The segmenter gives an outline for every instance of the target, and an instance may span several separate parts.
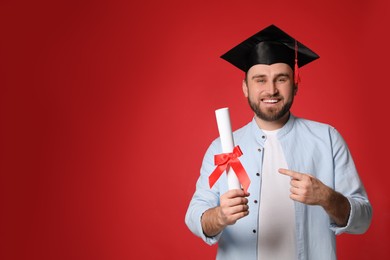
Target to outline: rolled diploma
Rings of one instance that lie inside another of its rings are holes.
[[[220,136],[221,144],[223,153],[231,153],[234,148],[234,143],[229,112],[229,108],[223,108],[215,110],[218,129]],[[231,167],[228,167],[227,172],[228,186],[229,190],[234,189],[241,189],[240,183],[234,171]]]

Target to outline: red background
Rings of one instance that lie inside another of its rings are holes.
[[[0,3],[1,52],[0,135],[1,162],[0,197],[0,259],[213,259],[216,247],[210,247],[191,234],[184,223],[184,216],[195,187],[203,154],[211,141],[218,136],[214,113],[215,108],[230,107],[233,128],[237,129],[251,120],[252,114],[241,91],[242,73],[218,57],[242,40],[272,23],[280,27],[317,52],[322,57],[301,70],[302,81],[293,110],[295,115],[332,124],[342,133],[348,143],[374,209],[373,223],[365,235],[342,235],[337,239],[339,259],[383,259],[388,257],[390,209],[388,192],[389,174],[387,168],[389,142],[387,81],[389,56],[388,43],[383,37],[388,33],[389,11],[387,1],[249,1],[155,1],[78,1],[4,1]]]

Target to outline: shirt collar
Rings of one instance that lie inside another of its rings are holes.
[[[252,131],[254,134],[255,138],[259,143],[263,145],[266,139],[266,135],[263,131],[257,124],[255,118],[254,116],[251,122],[251,127]],[[277,134],[277,135],[279,139],[283,137],[289,133],[293,127],[296,118],[290,111],[290,115],[288,120],[286,123],[280,130]]]

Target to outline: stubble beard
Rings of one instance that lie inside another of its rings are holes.
[[[265,121],[271,122],[276,121],[282,118],[285,114],[289,112],[291,107],[293,103],[293,99],[284,105],[283,106],[280,110],[270,108],[265,111],[263,111],[260,107],[261,100],[259,99],[257,103],[251,100],[249,96],[248,97],[248,102],[251,108],[254,112],[257,117]]]

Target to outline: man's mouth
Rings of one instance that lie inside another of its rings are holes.
[[[280,100],[278,99],[263,99],[262,102],[269,104],[273,104],[278,102]]]

